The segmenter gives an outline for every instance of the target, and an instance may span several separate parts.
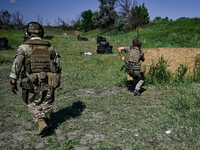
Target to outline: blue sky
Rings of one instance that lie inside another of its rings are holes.
[[[23,16],[24,22],[25,20],[27,24],[28,23],[32,21],[37,21],[37,16],[40,16],[40,18],[43,18],[43,25],[45,25],[47,21],[50,22],[50,25],[55,25],[55,20],[59,17],[66,22],[70,23],[71,20],[76,20],[78,15],[79,15],[84,11],[88,10],[95,11],[99,10],[98,6],[100,4],[98,0],[0,0],[0,11],[3,10],[1,9],[6,10],[11,14],[17,11],[19,11]],[[138,4],[142,4],[145,3],[145,6],[148,10],[150,18],[152,21],[155,17],[159,16],[163,18],[167,17],[170,19],[175,20],[178,18],[183,17],[187,17],[192,18],[196,17],[200,18],[200,13],[199,9],[200,5],[200,0],[145,0],[137,0]]]

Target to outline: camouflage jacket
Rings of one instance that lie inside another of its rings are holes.
[[[10,77],[14,79],[19,79],[19,76],[22,69],[25,64],[25,60],[26,56],[30,55],[30,51],[31,52],[29,47],[31,46],[28,44],[23,44],[19,46],[16,52],[13,64],[11,70],[11,72]],[[59,56],[58,54],[52,46],[49,46],[48,49],[52,57],[57,64],[57,65],[61,70],[60,62],[58,56]],[[29,40],[43,40],[39,37],[33,37]]]

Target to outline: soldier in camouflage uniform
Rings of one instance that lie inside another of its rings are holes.
[[[133,79],[136,85],[135,87],[134,94],[140,96],[140,91],[141,87],[144,83],[144,74],[142,70],[141,72],[141,62],[139,61],[143,61],[143,63],[145,59],[144,57],[144,53],[140,50],[139,45],[140,47],[140,42],[136,39],[135,38],[132,42],[133,47],[128,46],[126,47],[120,47],[118,48],[119,54],[124,62],[126,63],[125,67],[126,71]],[[128,53],[127,58],[124,57],[122,53],[122,51],[126,51],[124,52]]]
[[[30,22],[27,27],[27,32],[31,39],[26,41],[18,47],[13,64],[10,75],[11,79],[11,91],[15,94],[17,94],[17,81],[21,74],[21,81],[20,86],[22,89],[22,96],[23,100],[28,106],[33,118],[34,122],[38,124],[39,128],[38,134],[43,136],[47,133],[48,129],[48,124],[50,120],[52,111],[52,107],[54,100],[54,94],[55,88],[57,88],[60,84],[61,68],[59,60],[59,56],[58,54],[48,41],[43,41],[42,38],[44,34],[43,27],[39,24],[35,22]]]

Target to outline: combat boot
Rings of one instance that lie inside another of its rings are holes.
[[[37,123],[39,127],[38,135],[44,136],[48,131],[48,125],[44,122],[46,121],[41,121],[37,122]]]
[[[136,96],[140,96],[141,95],[139,91],[140,90],[134,90],[135,97]]]

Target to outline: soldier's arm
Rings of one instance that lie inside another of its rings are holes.
[[[56,51],[56,62],[58,69],[58,73],[61,73],[62,68],[60,63],[59,58],[61,57]]]
[[[62,67],[61,69],[61,65],[59,59],[61,57],[56,51],[54,48],[55,47],[50,46],[49,48],[49,52],[50,51],[53,58],[53,60],[56,64],[56,69],[57,67],[58,71],[57,73],[61,73]]]
[[[123,56],[122,51],[125,51],[127,54],[130,48],[129,46],[125,47],[120,47],[118,48],[119,54],[124,62],[126,58]]]
[[[121,57],[123,61],[125,61],[125,57],[123,56],[122,51],[123,51],[127,52],[126,47],[119,47],[118,50],[119,54]]]
[[[14,84],[19,77],[19,73],[20,75],[21,70],[24,60],[25,56],[24,55],[23,46],[21,46],[17,49],[13,64],[11,70],[11,72],[10,77],[12,78],[11,82],[12,80],[12,84],[13,82]]]

